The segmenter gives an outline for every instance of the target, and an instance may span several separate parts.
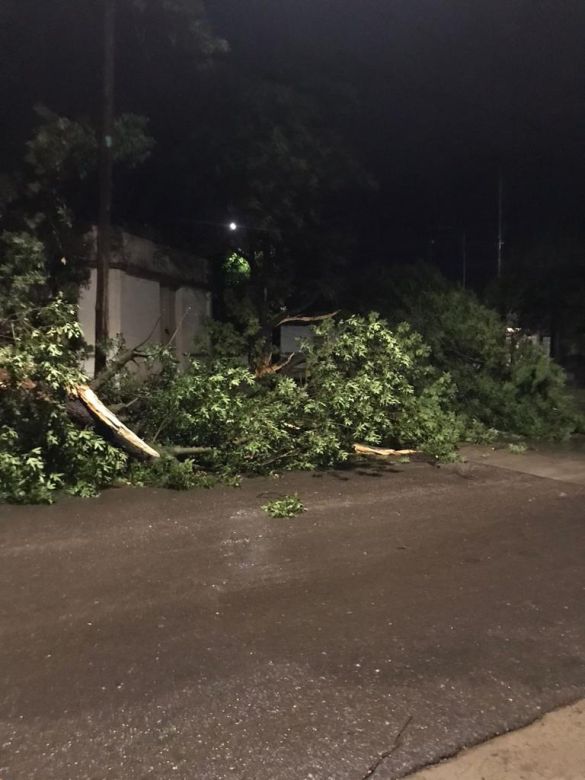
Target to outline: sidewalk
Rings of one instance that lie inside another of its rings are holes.
[[[487,465],[535,476],[580,485],[585,485],[585,452],[577,450],[571,450],[552,446],[536,450],[530,449],[521,454],[516,454],[505,448],[497,449],[487,446],[466,446],[461,449],[461,456],[469,463]],[[585,769],[582,777],[585,778]]]
[[[549,714],[529,727],[494,739],[478,747],[463,752],[453,759],[411,775],[407,780],[582,780],[585,776],[585,702],[581,701],[574,705]]]

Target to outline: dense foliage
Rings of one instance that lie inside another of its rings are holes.
[[[451,409],[453,388],[448,377],[434,370],[428,362],[429,351],[418,335],[405,325],[392,332],[384,321],[372,314],[369,318],[352,317],[338,322],[328,321],[316,328],[314,340],[306,345],[306,377],[303,382],[278,374],[259,380],[238,360],[224,357],[195,360],[181,371],[168,355],[156,357],[160,369],[143,385],[125,388],[125,398],[134,397],[129,408],[130,422],[146,439],[194,457],[199,468],[223,475],[242,473],[265,473],[285,469],[307,469],[334,466],[348,459],[356,442],[418,447],[435,456],[446,457],[453,453],[459,430],[456,416]],[[160,471],[160,463],[152,467]]]
[[[581,383],[585,382],[585,318],[583,314],[583,301],[585,294],[585,254],[583,240],[570,234],[563,234],[562,238],[550,239],[511,254],[502,280],[490,290],[490,297],[497,309],[516,313],[527,326],[536,330],[544,330],[550,334],[553,356],[574,371]]]
[[[53,295],[47,281],[45,252],[42,243],[28,233],[3,233],[0,248],[0,501],[50,501],[57,490],[87,496],[121,479],[131,483],[180,489],[211,484],[218,479],[237,480],[239,475],[338,466],[350,457],[356,443],[418,449],[438,458],[450,458],[460,438],[477,436],[491,429],[537,437],[560,437],[574,430],[578,421],[567,396],[562,371],[517,331],[508,332],[499,317],[471,295],[440,282],[418,290],[411,284],[395,285],[401,296],[393,305],[394,316],[411,320],[392,327],[377,314],[326,319],[313,329],[312,337],[303,347],[304,369],[301,377],[277,372],[258,378],[241,358],[242,338],[235,330],[215,325],[208,355],[181,365],[169,349],[152,350],[145,376],[128,369],[103,388],[104,400],[118,408],[129,426],[162,451],[163,457],[153,464],[127,464],[127,457],[89,426],[75,424],[68,413],[75,387],[86,380],[78,368],[84,347],[74,308],[62,295]]]
[[[135,484],[183,488],[210,484],[215,478],[232,479],[244,473],[263,473],[292,468],[310,469],[338,465],[350,456],[355,442],[420,447],[437,456],[449,456],[458,436],[457,420],[450,407],[454,390],[448,377],[437,372],[429,363],[429,350],[409,327],[402,326],[393,331],[377,315],[326,321],[316,328],[314,339],[305,345],[306,373],[303,381],[277,373],[259,381],[239,358],[226,356],[230,342],[223,338],[224,357],[215,353],[181,367],[169,350],[153,351],[145,380],[128,370],[103,389],[107,401],[120,407],[129,425],[163,451],[163,459],[153,464],[128,466],[126,456],[99,435],[89,421],[73,423],[70,412],[76,386],[86,381],[79,367],[84,345],[74,306],[61,295],[53,295],[47,282],[44,245],[30,233],[3,233],[0,243],[0,500],[16,502],[50,501],[57,490],[88,496],[122,478]],[[234,333],[232,348],[241,344]]]
[[[449,284],[433,269],[426,266],[415,266],[396,270],[389,280],[378,279],[378,294],[384,298],[383,311],[387,312],[392,322],[408,321],[431,348],[431,361],[436,368],[450,375],[456,389],[455,398],[457,411],[466,418],[466,428],[473,436],[483,428],[535,438],[563,439],[582,425],[566,386],[566,378],[561,368],[553,361],[518,328],[508,327],[496,311],[482,304],[474,294]]]
[[[312,395],[327,411],[327,415],[336,426],[343,447],[350,450],[355,442],[419,447],[436,456],[446,456],[453,451],[459,432],[456,417],[452,411],[453,386],[449,377],[435,369],[430,362],[430,351],[418,334],[404,323],[391,331],[389,324],[374,313],[366,317],[354,316],[342,321],[327,320],[316,329],[315,338],[306,346],[308,380],[307,385]]]
[[[3,234],[0,243],[0,500],[16,502],[46,502],[59,489],[78,495],[93,495],[99,488],[112,483],[125,467],[127,457],[91,430],[80,428],[71,422],[65,410],[72,389],[84,379],[79,369],[79,351],[82,341],[75,308],[60,296],[50,297],[47,289],[42,244],[29,234]]]

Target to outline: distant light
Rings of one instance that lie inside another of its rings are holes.
[[[237,223],[233,222],[232,221],[229,225],[229,230],[233,232],[237,231],[238,230],[238,226]]]

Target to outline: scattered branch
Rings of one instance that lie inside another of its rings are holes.
[[[354,452],[357,454],[378,457],[405,457],[415,455],[420,452],[416,450],[399,450],[368,446],[369,445],[354,444]]]
[[[159,425],[153,437],[152,438],[152,442],[155,443],[157,442],[158,438],[166,425],[170,422],[170,416],[165,416]]]
[[[5,369],[1,368],[0,371],[0,390],[6,390],[12,387],[12,381],[9,372]],[[19,389],[31,392],[37,390],[37,383],[27,377],[19,383],[18,387]]]

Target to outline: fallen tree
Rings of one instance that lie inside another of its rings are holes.
[[[427,352],[420,338],[406,327],[392,332],[384,322],[374,316],[337,321],[325,319],[316,326],[313,342],[304,348],[306,375],[300,383],[278,371],[258,377],[237,359],[211,357],[193,361],[180,371],[170,356],[157,356],[158,369],[140,388],[132,387],[125,398],[115,397],[117,403],[132,398],[134,405],[127,409],[129,427],[140,427],[140,435],[159,446],[161,452],[192,460],[197,467],[218,474],[267,473],[284,470],[335,467],[356,454],[380,457],[406,457],[420,450],[441,458],[452,454],[460,430],[451,409],[451,388],[448,378],[436,373],[428,363]]]
[[[77,319],[77,306],[63,295],[52,296],[45,270],[45,256],[43,244],[28,233],[4,233],[0,238],[0,500],[18,502],[49,502],[56,491],[62,490],[78,495],[91,495],[125,475],[129,456],[154,459],[158,454],[121,422],[87,386],[87,380],[80,368],[84,342]]]
[[[91,388],[85,385],[79,385],[75,390],[76,395],[89,411],[94,419],[110,433],[111,441],[133,457],[146,460],[159,458],[160,454],[141,439],[123,423],[100,400]]]
[[[432,365],[429,346],[407,325],[392,328],[375,314],[338,320],[327,314],[316,323],[311,341],[302,347],[305,376],[298,382],[280,370],[258,376],[237,358],[207,356],[180,367],[171,350],[136,347],[120,352],[92,384],[79,368],[84,349],[75,305],[61,296],[48,296],[42,274],[42,248],[29,237],[12,236],[0,267],[0,475],[0,501],[49,501],[59,489],[85,497],[119,481],[185,488],[219,479],[235,479],[242,474],[268,474],[287,470],[337,467],[356,454],[383,458],[406,457],[419,451],[436,458],[449,458],[465,431],[465,417],[458,412],[455,386],[450,377]],[[146,360],[141,380],[129,367],[137,357]]]
[[[109,441],[120,448],[133,457],[146,460],[159,458],[160,454],[141,439],[132,431],[101,401],[90,387],[86,385],[79,385],[71,390],[64,403],[64,409],[71,420],[81,428],[93,427]],[[51,403],[51,394],[29,378],[19,381],[18,388],[20,392],[29,393],[34,397],[47,403]],[[10,377],[6,369],[0,369],[0,391],[8,392],[11,387]]]

